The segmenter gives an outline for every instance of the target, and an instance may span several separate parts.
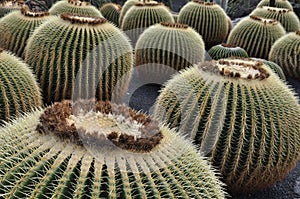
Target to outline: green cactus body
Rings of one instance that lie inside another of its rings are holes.
[[[86,2],[90,2],[91,4],[92,5],[99,9],[100,8],[104,5],[104,4],[109,3],[112,1],[110,0],[83,0]]]
[[[293,6],[291,4],[288,0],[275,0],[275,7],[281,8],[285,8],[288,9],[293,10]],[[257,7],[270,6],[270,0],[262,0],[257,6]]]
[[[286,76],[293,77],[299,80],[300,80],[300,30],[295,32],[286,35],[277,40],[272,47],[269,56],[269,60],[274,62],[280,66]]]
[[[230,190],[234,192],[253,192],[267,187],[284,178],[297,163],[300,153],[300,110],[299,99],[291,89],[269,68],[261,62],[245,58],[235,59],[228,58],[216,61],[205,62],[185,70],[171,79],[164,87],[156,102],[154,113],[155,118],[159,121],[168,124],[192,139],[199,147],[201,153],[209,157],[211,162],[221,173],[221,177]]]
[[[242,57],[247,58],[249,57],[247,53],[243,48],[233,45],[223,43],[218,45],[217,45],[211,48],[208,52],[212,59],[217,60],[230,57]]]
[[[70,99],[74,97],[85,98],[95,97],[100,100],[117,100],[121,98],[126,91],[130,80],[133,66],[133,57],[132,48],[125,34],[104,18],[91,17],[69,14],[61,14],[61,17],[56,17],[43,24],[35,30],[25,49],[25,60],[34,70],[39,80],[43,93],[45,103],[50,103],[54,101],[60,101],[63,99]]]
[[[119,4],[111,3],[106,3],[108,4],[104,4],[100,9],[101,14],[108,20],[113,23],[118,27],[119,25],[119,16],[122,9],[122,8]]]
[[[190,26],[196,30],[203,38],[204,42],[205,42],[206,50],[209,50],[211,47],[221,43],[225,40],[228,34],[229,27],[228,24],[228,18],[225,12],[218,4],[211,2],[206,2],[194,0],[185,5],[180,11],[178,18],[178,23],[186,24]]]
[[[1,106],[0,115],[0,125],[4,121],[9,121],[13,117],[18,116],[22,113],[32,111],[34,108],[42,105],[42,99],[39,87],[37,83],[34,75],[30,68],[22,61],[20,59],[9,53],[0,49],[0,108]]]
[[[136,42],[141,33],[147,28],[157,23],[164,22],[174,22],[173,16],[172,15],[169,9],[161,3],[153,2],[138,2],[130,8],[124,17],[124,18],[121,25],[121,29],[126,32],[126,33],[130,38],[133,42],[134,46]]]
[[[280,79],[285,80],[286,80],[286,77],[281,67],[277,64],[271,61],[266,60],[257,58],[252,58],[250,59],[261,61],[267,66],[276,74],[278,75]]]
[[[144,79],[151,81],[157,82],[156,79],[162,82],[168,80],[170,76],[176,72],[193,64],[204,61],[205,49],[204,43],[200,35],[193,29],[183,24],[162,22],[150,27],[142,33],[137,42],[135,49],[135,58],[136,66],[140,76]]]
[[[233,29],[229,35],[227,43],[229,44],[238,46],[246,50],[246,51],[250,57],[255,57],[260,58],[267,59],[272,45],[274,44],[276,40],[285,35],[285,30],[281,24],[277,21],[272,19],[268,19],[251,15],[251,16],[245,18],[240,21]]]
[[[44,111],[40,110],[18,119],[0,130],[0,155],[1,159],[0,166],[0,194],[8,198],[89,198],[208,198],[224,199],[226,195],[223,190],[223,184],[218,180],[214,171],[205,159],[199,155],[193,146],[181,136],[176,135],[174,131],[160,126],[149,117],[122,106],[111,105],[111,111],[108,104],[100,104],[100,110],[92,111],[85,115],[72,115],[71,103],[55,103]],[[109,114],[115,107],[119,110],[114,114]],[[139,145],[132,148],[133,143]],[[150,146],[150,148],[143,148],[143,146]],[[76,140],[76,135],[81,140]]]
[[[14,53],[18,56],[24,58],[24,49],[29,38],[31,33],[40,25],[54,16],[49,16],[49,12],[33,12],[28,10],[30,9],[24,7],[17,11],[12,12],[4,17],[0,21],[0,46],[7,50],[8,50]]]
[[[253,15],[266,18],[274,19],[280,22],[283,26],[287,32],[294,32],[300,29],[300,23],[299,19],[296,14],[292,11],[288,9],[280,8],[269,7],[263,6],[264,7],[257,8],[250,14]]]
[[[49,9],[50,14],[55,15],[59,15],[63,13],[72,13],[77,14],[94,17],[103,17],[99,10],[88,2],[83,1],[83,2],[76,0],[62,0],[57,2]]]
[[[1,2],[0,5],[0,18],[4,16],[12,11],[18,10],[20,8],[21,4],[17,2],[13,1],[3,1],[5,2]]]
[[[140,1],[138,0],[127,0],[122,7],[122,9],[120,13],[119,19],[119,23],[120,27],[122,25],[122,21],[123,21],[125,15],[130,8],[134,5],[136,5],[134,4]]]

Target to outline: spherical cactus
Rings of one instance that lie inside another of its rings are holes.
[[[273,71],[274,73],[278,75],[280,79],[285,80],[286,80],[286,77],[281,67],[277,64],[271,61],[266,60],[258,58],[252,58],[250,59],[261,61]]]
[[[0,108],[1,106],[0,115],[0,125],[4,121],[9,121],[13,117],[18,116],[22,113],[32,111],[34,108],[42,105],[42,99],[39,87],[37,83],[34,75],[30,68],[22,61],[20,59],[9,53],[0,49]]]
[[[79,14],[87,16],[96,17],[103,17],[99,10],[88,2],[82,2],[78,0],[63,0],[57,2],[50,8],[49,12],[53,15],[58,15],[64,13],[70,13]]]
[[[21,6],[23,4],[15,1],[3,1],[5,2],[1,2],[0,5],[0,18],[12,11],[18,10]]]
[[[254,57],[260,58],[267,59],[272,45],[274,44],[276,40],[283,36],[285,34],[285,30],[281,24],[277,21],[272,19],[268,19],[251,15],[251,16],[245,18],[240,21],[233,29],[229,35],[227,43],[229,44],[238,46],[246,50],[249,56]]]
[[[4,17],[0,21],[0,45],[5,49],[10,51],[14,53],[18,56],[24,58],[24,49],[29,38],[31,33],[40,25],[54,16],[49,16],[49,12],[34,12],[30,11],[27,7],[23,7],[18,11],[12,12]]]
[[[29,40],[25,50],[25,59],[28,64],[32,66],[39,80],[43,93],[45,102],[50,103],[54,101],[60,101],[63,99],[96,97],[97,99],[104,100],[120,100],[127,90],[130,79],[133,66],[133,55],[131,45],[126,35],[104,18],[90,17],[66,13],[45,23],[35,30],[32,36]]]
[[[291,4],[288,0],[275,0],[275,7],[281,8],[285,8],[288,9],[293,10],[293,6]],[[257,7],[270,6],[270,0],[262,0],[257,6]]]
[[[300,80],[300,30],[293,33],[290,33],[282,37],[275,42],[271,49],[269,56],[269,60],[274,62],[278,64],[282,69],[286,76],[293,77],[299,80]]]
[[[283,26],[287,32],[292,32],[296,31],[300,29],[300,22],[296,14],[292,11],[288,9],[281,8],[269,7],[264,6],[262,7],[257,8],[250,14],[253,15],[266,18],[274,19],[280,22]]]
[[[147,28],[157,23],[164,22],[174,22],[173,16],[172,15],[169,9],[161,3],[153,2],[138,2],[130,8],[124,17],[124,18],[121,25],[121,29],[124,30],[133,42],[134,46],[136,42],[141,33]]]
[[[113,23],[117,26],[119,26],[119,16],[122,9],[122,8],[119,4],[111,3],[106,3],[108,4],[104,4],[100,9],[101,14],[108,20]]]
[[[199,62],[204,61],[205,51],[204,43],[200,35],[196,31],[184,24],[162,22],[150,27],[142,33],[137,42],[135,49],[135,59],[137,71],[138,71],[141,78],[150,82],[162,83],[170,78],[175,72]]]
[[[209,198],[223,199],[226,195],[223,190],[223,184],[217,179],[214,171],[205,159],[199,155],[192,145],[167,127],[161,127],[148,116],[134,111],[124,106],[101,102],[96,103],[94,110],[86,114],[75,114],[73,109],[81,109],[81,105],[73,105],[69,102],[61,102],[47,108],[43,111],[39,110],[25,117],[19,118],[12,123],[0,130],[0,155],[1,159],[0,186],[0,194],[10,198],[87,198],[180,198]]]
[[[193,28],[202,36],[205,43],[206,49],[209,50],[213,46],[221,43],[225,40],[228,33],[229,26],[228,25],[228,18],[224,10],[217,4],[213,2],[205,2],[197,0],[193,0],[185,5],[179,12],[178,21],[180,23],[187,24]]]
[[[140,1],[138,0],[127,0],[122,7],[122,9],[120,13],[119,19],[119,23],[120,27],[122,25],[122,21],[123,21],[125,15],[130,8],[134,5],[136,5],[134,4]]]
[[[194,140],[194,143],[198,145],[201,153],[207,155],[214,166],[220,170],[223,180],[232,192],[251,192],[265,188],[284,178],[295,165],[299,159],[300,151],[300,108],[299,99],[289,87],[262,62],[245,58],[233,59],[229,58],[208,62],[204,62],[188,69],[173,77],[165,86],[157,100],[154,113],[155,117],[160,121],[175,127],[182,133]]]
[[[208,52],[212,59],[217,60],[230,57],[242,57],[247,58],[249,57],[247,53],[243,48],[233,45],[223,43],[212,47]]]

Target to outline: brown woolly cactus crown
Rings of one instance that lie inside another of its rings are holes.
[[[264,24],[265,25],[277,25],[278,23],[278,21],[273,19],[265,18],[253,15],[250,15],[250,18],[254,20],[258,21]]]
[[[60,15],[63,20],[66,20],[72,22],[70,23],[85,24],[94,25],[103,24],[107,22],[108,21],[104,18],[100,17],[94,17],[77,14],[71,13],[63,13]]]
[[[21,7],[20,11],[24,16],[29,17],[42,17],[50,15],[50,13],[45,11],[32,11],[26,6],[22,6],[22,9]]]
[[[162,22],[159,24],[165,27],[179,29],[188,29],[189,26],[185,24],[177,23],[166,22]]]
[[[209,6],[216,5],[216,3],[214,2],[207,2],[200,0],[193,0],[193,2],[200,4]]]

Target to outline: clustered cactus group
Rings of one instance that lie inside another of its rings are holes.
[[[172,0],[127,0],[122,6],[107,0],[63,0],[59,1],[37,0],[0,0],[0,190],[0,197],[16,198],[224,198],[228,196],[226,192],[253,192],[271,186],[286,176],[296,164],[300,156],[300,107],[299,98],[287,83],[290,77],[300,80],[300,22],[288,0],[276,0],[274,5],[268,0],[262,0],[254,11],[234,26],[230,18],[218,3],[196,0],[188,1],[178,13],[172,12]],[[144,82],[164,84],[155,103],[153,116],[120,105],[129,94],[129,85],[137,83],[132,76]]]

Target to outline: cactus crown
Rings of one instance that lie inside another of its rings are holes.
[[[159,24],[165,27],[171,28],[182,29],[187,29],[189,26],[185,24],[177,23],[166,22],[162,22]]]
[[[292,11],[289,9],[283,8],[271,7],[267,6],[263,6],[262,8],[267,10],[271,12],[275,12],[280,14],[283,13],[287,13]]]
[[[223,43],[220,45],[226,48],[237,48],[238,46],[233,44]]]
[[[24,2],[22,1],[4,1],[0,3],[1,7],[13,8],[17,7],[16,8],[24,4]]]
[[[72,105],[71,101],[56,102],[53,106],[47,108],[40,118],[41,123],[37,126],[37,130],[41,133],[52,133],[61,139],[65,140],[69,140],[77,144],[82,145],[83,144],[79,136],[90,141],[98,143],[109,140],[119,147],[126,150],[141,152],[147,152],[149,151],[159,144],[163,137],[163,136],[158,127],[158,122],[152,121],[150,117],[142,113],[138,113],[126,107],[127,106],[113,104],[109,102],[88,100],[90,101],[80,101],[76,102]]]
[[[136,2],[135,5],[136,6],[142,7],[145,6],[151,7],[165,5],[163,3],[157,2],[152,2],[154,1],[149,2],[143,1],[145,2]]]
[[[200,4],[206,5],[207,6],[212,6],[217,4],[214,2],[207,2],[199,0],[193,0],[193,2]]]
[[[265,25],[277,25],[278,23],[278,21],[277,20],[265,18],[253,15],[250,15],[250,18],[254,20],[258,21],[264,24]]]
[[[46,11],[32,11],[26,6],[25,6],[21,8],[20,11],[24,16],[29,17],[42,17],[50,15],[50,13]]]
[[[89,2],[85,2],[84,0],[84,2],[77,0],[68,0],[68,4],[69,3],[76,6],[89,6],[92,4]]]
[[[108,21],[104,18],[99,17],[95,17],[87,16],[79,14],[65,13],[63,13],[60,15],[63,20],[66,20],[72,22],[70,23],[85,24],[94,25],[103,24],[107,22]]]
[[[300,36],[300,30],[299,30],[295,32],[296,34]]]

